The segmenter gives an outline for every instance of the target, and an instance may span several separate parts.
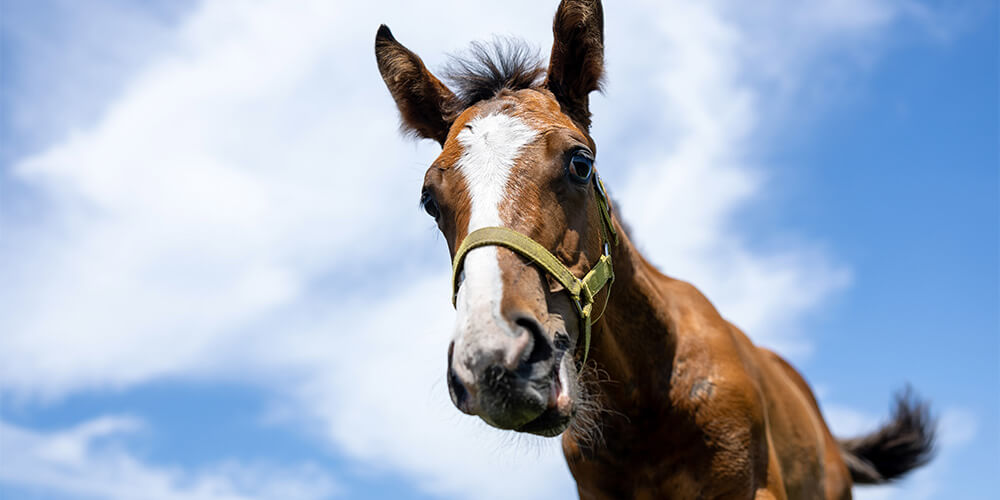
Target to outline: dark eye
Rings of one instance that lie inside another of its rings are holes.
[[[440,214],[439,208],[434,198],[429,191],[426,190],[421,193],[420,205],[423,210],[429,215],[436,220]]]
[[[578,150],[573,152],[567,165],[567,174],[573,181],[581,184],[585,184],[589,182],[593,172],[593,160],[585,150]]]

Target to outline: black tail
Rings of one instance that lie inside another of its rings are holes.
[[[854,483],[859,484],[877,484],[886,483],[901,478],[908,472],[927,463],[934,455],[935,432],[936,422],[931,416],[927,405],[912,395],[912,391],[908,388],[896,395],[891,420],[876,431],[865,436],[840,441],[841,453],[847,465]]]

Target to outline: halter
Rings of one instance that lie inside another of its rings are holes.
[[[517,231],[504,227],[486,227],[475,230],[466,237],[457,250],[453,262],[452,282],[453,286],[453,305],[456,305],[459,281],[465,258],[471,249],[486,246],[500,246],[510,249],[538,265],[561,284],[573,300],[583,326],[584,347],[583,364],[588,358],[590,345],[593,307],[595,298],[606,285],[608,287],[601,313],[606,309],[614,276],[611,254],[611,245],[618,243],[618,237],[612,222],[610,204],[602,182],[595,170],[592,180],[601,217],[602,255],[597,262],[582,279],[575,276],[570,269],[541,244]]]

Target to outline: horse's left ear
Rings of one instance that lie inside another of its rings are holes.
[[[548,74],[545,85],[556,97],[566,114],[588,129],[590,124],[589,95],[593,90],[599,90],[604,71],[603,12],[600,0],[562,0],[555,15],[553,26],[554,41],[551,54]]]
[[[381,25],[376,35],[375,52],[379,70],[401,114],[404,128],[422,137],[437,140],[443,147],[457,110],[457,98],[446,86],[427,69],[419,57],[396,40],[386,25]]]

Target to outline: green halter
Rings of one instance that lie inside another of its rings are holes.
[[[456,304],[460,275],[466,256],[471,249],[486,246],[500,246],[510,249],[537,264],[560,283],[570,295],[575,305],[583,327],[584,349],[583,362],[585,363],[589,354],[593,308],[595,297],[606,285],[609,289],[604,301],[604,310],[610,295],[610,286],[614,280],[613,266],[610,252],[612,244],[617,244],[618,239],[611,217],[611,207],[602,182],[595,171],[592,180],[602,221],[601,228],[603,253],[599,260],[583,278],[578,278],[557,258],[546,248],[531,238],[511,229],[503,227],[484,227],[471,232],[460,245],[454,257],[452,278],[453,290],[453,305]]]

